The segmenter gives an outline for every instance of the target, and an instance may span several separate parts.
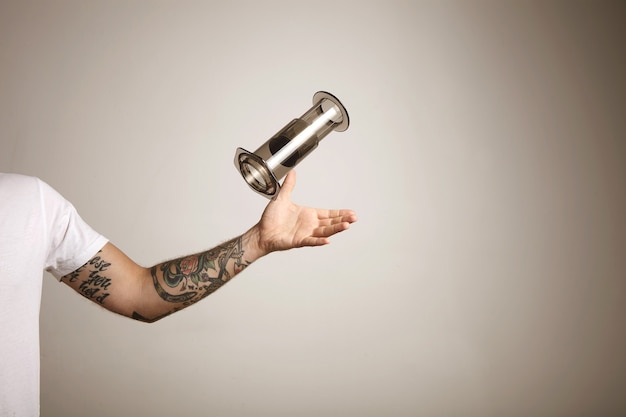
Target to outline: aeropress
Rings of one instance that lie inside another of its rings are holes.
[[[313,95],[313,106],[299,118],[294,119],[252,153],[242,148],[237,149],[234,161],[235,165],[248,185],[256,192],[272,200],[278,193],[280,189],[280,180],[317,147],[320,141],[332,131],[344,132],[349,126],[349,119],[347,111],[340,101],[333,95],[327,92],[319,91]]]

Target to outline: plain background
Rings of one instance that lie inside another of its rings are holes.
[[[237,146],[255,149],[293,118],[308,110],[314,92],[326,89],[341,98],[353,121],[345,133],[331,133],[299,167],[294,200],[300,204],[357,210],[361,220],[326,247],[275,254],[263,259],[202,303],[150,325],[116,316],[88,302],[46,274],[41,314],[42,416],[517,416],[622,416],[626,411],[626,51],[625,2],[331,2],[1,1],[0,8],[0,169],[40,176],[73,202],[85,220],[144,266],[213,246],[243,232],[257,221],[267,201],[247,188],[232,163]]]

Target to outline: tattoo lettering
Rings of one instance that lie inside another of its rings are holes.
[[[166,301],[174,303],[181,303],[186,306],[196,302],[212,293],[233,277],[228,270],[228,266],[232,261],[235,274],[246,268],[249,264],[243,260],[243,253],[241,238],[237,238],[206,252],[167,262],[159,266],[153,267],[151,271],[155,288],[160,297]]]
[[[63,279],[67,279],[68,282],[71,283],[75,282],[78,278],[81,272],[86,268],[87,264],[85,264],[79,268],[71,273],[66,275],[61,278]]]
[[[89,278],[81,283],[79,287],[79,290],[86,298],[94,300],[101,304],[104,302],[105,298],[109,296],[107,290],[110,285],[111,281],[110,279],[99,275],[92,272]]]
[[[65,279],[72,283],[76,282],[85,270],[89,271],[89,275],[80,284],[77,291],[85,297],[98,303],[103,304],[105,299],[110,295],[108,291],[111,284],[111,279],[107,277],[103,274],[111,264],[105,261],[99,256],[95,256],[84,265],[73,272],[63,277]]]

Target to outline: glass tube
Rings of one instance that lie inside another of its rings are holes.
[[[349,119],[346,109],[336,97],[329,93],[320,90],[313,97],[313,106],[300,117],[294,119],[252,153],[242,148],[238,148],[235,157],[235,165],[248,185],[256,192],[269,198],[274,198],[280,189],[280,180],[316,148],[321,140],[333,131],[345,131],[349,125]]]

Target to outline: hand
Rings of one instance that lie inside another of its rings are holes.
[[[258,246],[263,253],[286,250],[299,247],[310,246],[320,246],[330,243],[329,237],[335,234],[348,229],[352,223],[357,220],[356,214],[351,210],[336,210],[318,209],[296,205],[289,199],[296,182],[296,172],[292,170],[287,175],[277,197],[268,204],[257,226]]]

